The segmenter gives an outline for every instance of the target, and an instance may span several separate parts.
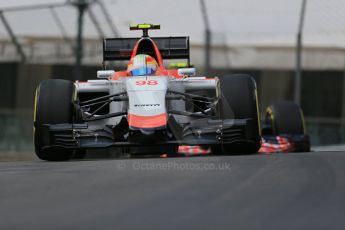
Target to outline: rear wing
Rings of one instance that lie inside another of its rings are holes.
[[[163,59],[188,59],[189,64],[190,54],[189,37],[152,37],[151,39],[155,42],[160,52]],[[103,40],[103,61],[129,60],[135,45],[140,38],[107,38]]]

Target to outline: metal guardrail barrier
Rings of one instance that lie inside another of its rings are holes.
[[[32,122],[33,114],[31,110],[0,110],[0,151],[28,151],[33,150],[33,131]]]
[[[310,117],[306,117],[305,119],[307,131],[311,138],[311,144],[319,146],[324,145],[329,145],[344,144],[345,142],[345,125],[341,118],[331,118],[313,117],[315,118]]]

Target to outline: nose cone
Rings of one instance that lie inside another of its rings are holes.
[[[129,126],[135,129],[147,129],[147,130],[164,127],[165,126],[167,125],[167,115],[164,111],[164,113],[156,115],[150,116],[144,116],[136,115],[129,113],[128,116],[128,120]],[[148,104],[144,104],[145,106]]]

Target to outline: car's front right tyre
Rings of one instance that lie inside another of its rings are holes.
[[[50,143],[49,136],[44,132],[45,124],[53,124],[72,123],[73,119],[73,101],[75,94],[75,86],[71,81],[55,79],[45,80],[41,82],[36,91],[35,97],[34,118],[34,139],[35,151],[38,158],[49,161],[62,161],[69,160],[73,155],[73,151],[63,149],[49,148]]]

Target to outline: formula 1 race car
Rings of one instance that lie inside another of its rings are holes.
[[[165,68],[162,60],[175,59],[186,59],[190,64],[189,37],[149,37],[148,33],[149,29],[159,29],[160,25],[146,24],[138,24],[130,27],[131,30],[142,30],[144,35],[140,38],[117,38],[103,39],[103,69],[97,72],[98,79],[85,82],[73,82],[65,80],[54,79],[42,81],[36,90],[34,124],[34,141],[36,154],[42,160],[68,160],[77,152],[89,149],[108,148],[112,147],[124,153],[137,154],[177,154],[179,146],[198,146],[211,149],[213,154],[248,154],[255,153],[259,150],[261,143],[256,83],[251,76],[244,74],[237,74],[219,78],[202,76],[196,77],[194,68],[182,68],[171,70]],[[106,62],[123,60],[129,61],[126,71],[107,70]]]
[[[264,153],[291,152],[310,152],[310,142],[309,135],[306,134],[306,130],[303,113],[300,107],[295,103],[291,101],[279,101],[267,107],[265,117],[262,126],[262,144],[259,152]]]

